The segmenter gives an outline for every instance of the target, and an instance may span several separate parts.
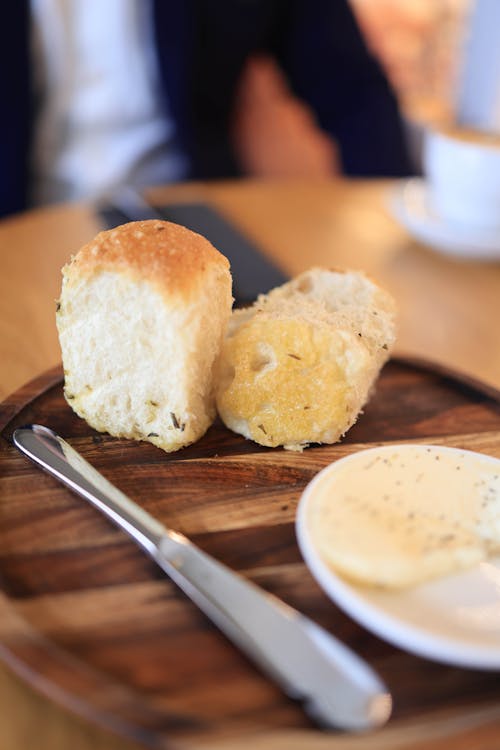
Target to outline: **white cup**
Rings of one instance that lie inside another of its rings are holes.
[[[424,142],[423,165],[428,188],[431,207],[439,217],[457,226],[480,229],[500,229],[500,135],[467,129],[457,126],[446,130],[429,130],[426,134]]]

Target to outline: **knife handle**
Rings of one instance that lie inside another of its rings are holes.
[[[354,730],[362,730],[382,725],[389,717],[391,710],[391,698],[384,685],[367,663],[325,630],[283,602],[237,574],[196,547],[183,535],[166,528],[110,483],[76,451],[53,431],[39,424],[15,430],[13,443],[29,458],[87,500],[127,533],[152,556],[155,561],[201,610],[242,650],[281,686],[288,695],[304,702],[305,709],[319,723],[325,726]]]

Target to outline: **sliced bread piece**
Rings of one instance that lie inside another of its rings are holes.
[[[70,406],[95,429],[117,436],[149,441],[167,451],[174,451],[197,440],[207,429],[215,417],[214,368],[232,306],[231,281],[228,261],[203,237],[175,224],[154,220],[129,223],[101,233],[81,249],[63,269],[63,285],[57,313],[57,322],[65,376],[65,396]]]
[[[221,355],[217,385],[217,407],[222,420],[231,429],[265,446],[279,446],[299,450],[311,443],[334,443],[351,427],[368,398],[374,382],[382,366],[389,356],[395,340],[395,303],[389,294],[359,272],[340,272],[314,268],[258,299],[253,307],[233,313]]]

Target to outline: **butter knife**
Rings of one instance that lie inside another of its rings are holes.
[[[288,696],[303,702],[304,709],[321,727],[360,731],[380,726],[386,722],[391,712],[391,697],[383,683],[365,661],[325,630],[280,600],[237,574],[199,549],[182,534],[167,528],[131,500],[107,480],[64,440],[47,427],[35,424],[14,430],[13,440],[16,447],[37,464],[87,500],[135,540],[223,633],[281,687]]]

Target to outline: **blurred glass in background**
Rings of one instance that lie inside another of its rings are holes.
[[[456,102],[461,81],[465,47],[470,26],[470,19],[475,7],[475,0],[350,0],[369,46],[381,62],[397,94],[407,128],[410,151],[416,171],[420,172],[422,168],[422,146],[426,128],[446,126],[455,118]]]
[[[408,119],[436,124],[446,122],[452,117],[461,66],[463,48],[474,0],[350,0],[368,44],[381,61],[392,84],[396,89],[401,106]]]
[[[396,92],[407,124],[414,160],[419,169],[422,134],[425,129],[455,124],[490,132],[500,133],[500,0],[350,0],[352,6],[369,46],[381,62]]]

